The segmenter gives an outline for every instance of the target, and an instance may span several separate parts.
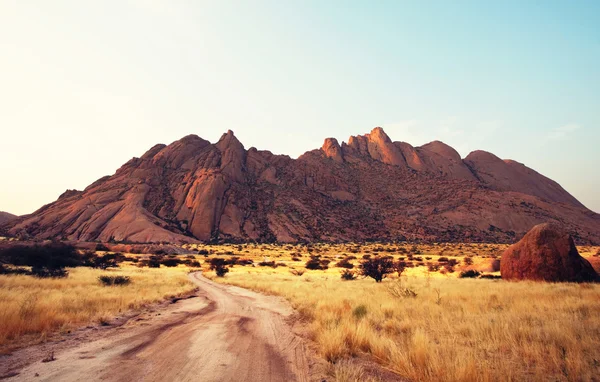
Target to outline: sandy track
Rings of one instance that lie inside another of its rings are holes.
[[[312,363],[302,339],[293,333],[285,318],[294,312],[285,301],[279,298],[266,296],[240,288],[217,284],[205,278],[199,273],[194,273],[189,276],[200,289],[200,298],[179,301],[162,315],[156,315],[153,319],[113,333],[102,338],[65,349],[55,354],[56,361],[43,363],[38,360],[20,370],[19,374],[6,380],[65,381],[204,381],[307,381],[319,379],[309,373]]]

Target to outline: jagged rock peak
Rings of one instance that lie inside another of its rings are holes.
[[[382,127],[374,127],[369,134],[366,134],[366,137],[371,141],[375,143],[390,143],[392,142],[388,135],[385,132]]]
[[[220,151],[225,151],[226,149],[243,150],[244,148],[243,144],[239,141],[232,130],[228,130],[227,132],[223,134],[219,140],[215,145]]]
[[[325,156],[330,158],[339,163],[344,162],[342,151],[337,139],[333,138],[326,138],[321,149],[325,155]]]

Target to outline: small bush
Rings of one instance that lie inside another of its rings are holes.
[[[341,279],[347,281],[355,280],[356,278],[356,274],[348,269],[344,269],[341,274]]]
[[[290,269],[290,273],[296,276],[302,276],[305,272],[305,270],[301,269]]]
[[[462,278],[476,278],[480,276],[480,272],[479,272],[475,270],[468,270],[460,273],[459,277]]]
[[[397,298],[415,298],[417,297],[417,293],[412,289],[407,287],[403,287],[401,283],[398,281],[393,283],[392,283],[388,286],[388,290],[391,295]]]
[[[368,313],[367,308],[364,304],[360,304],[362,305],[359,305],[353,309],[352,314],[355,319],[359,320],[365,317],[367,314]]]
[[[447,262],[449,261],[448,257],[439,257],[438,260],[438,262],[442,263],[443,262]]]
[[[115,276],[103,275],[98,277],[98,280],[105,286],[119,286],[126,285],[130,284],[131,281],[129,276]]]
[[[350,264],[349,260],[346,258],[336,263],[336,267],[344,268],[349,269],[353,269],[354,267],[354,266],[351,262]]]
[[[160,260],[158,257],[153,256],[151,257],[150,257],[147,263],[147,266],[150,268],[160,268],[161,261]]]
[[[501,277],[500,275],[486,274],[481,274],[479,278],[484,279],[501,279]]]
[[[430,263],[426,266],[428,266],[428,271],[431,272],[435,272],[439,271],[440,267],[440,265],[438,264]]]
[[[306,262],[305,266],[307,269],[316,270],[324,270],[328,269],[328,265],[331,261],[326,259],[322,259],[318,256],[311,256],[311,259]]]
[[[43,278],[64,278],[68,276],[68,271],[63,268],[58,268],[36,267],[32,267],[31,274],[36,277]]]
[[[167,267],[177,267],[181,262],[179,259],[175,258],[166,258],[161,261],[161,264]]]
[[[277,268],[278,264],[274,261],[261,261],[263,262],[259,262],[258,265],[264,267],[268,267]]]

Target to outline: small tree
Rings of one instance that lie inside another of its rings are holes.
[[[395,269],[396,273],[397,271],[398,277],[401,277],[406,268],[406,262],[402,260],[399,260],[398,262],[394,264]]]
[[[229,268],[222,264],[218,264],[220,265],[216,265],[215,270],[217,276],[220,277],[224,277],[225,274],[229,272]]]
[[[361,273],[363,276],[367,276],[375,279],[376,282],[380,282],[389,274],[394,272],[395,268],[393,260],[387,257],[374,257],[362,261],[360,265]]]

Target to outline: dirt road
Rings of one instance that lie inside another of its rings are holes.
[[[294,334],[285,319],[294,311],[282,299],[258,294],[241,288],[217,284],[205,278],[198,272],[189,276],[200,289],[200,298],[181,300],[165,311],[121,330],[112,330],[109,335],[90,342],[83,342],[54,354],[56,360],[49,362],[36,361],[20,370],[15,370],[18,374],[6,380],[63,381],[177,381],[309,381],[319,378],[310,374],[311,361],[302,339]]]

